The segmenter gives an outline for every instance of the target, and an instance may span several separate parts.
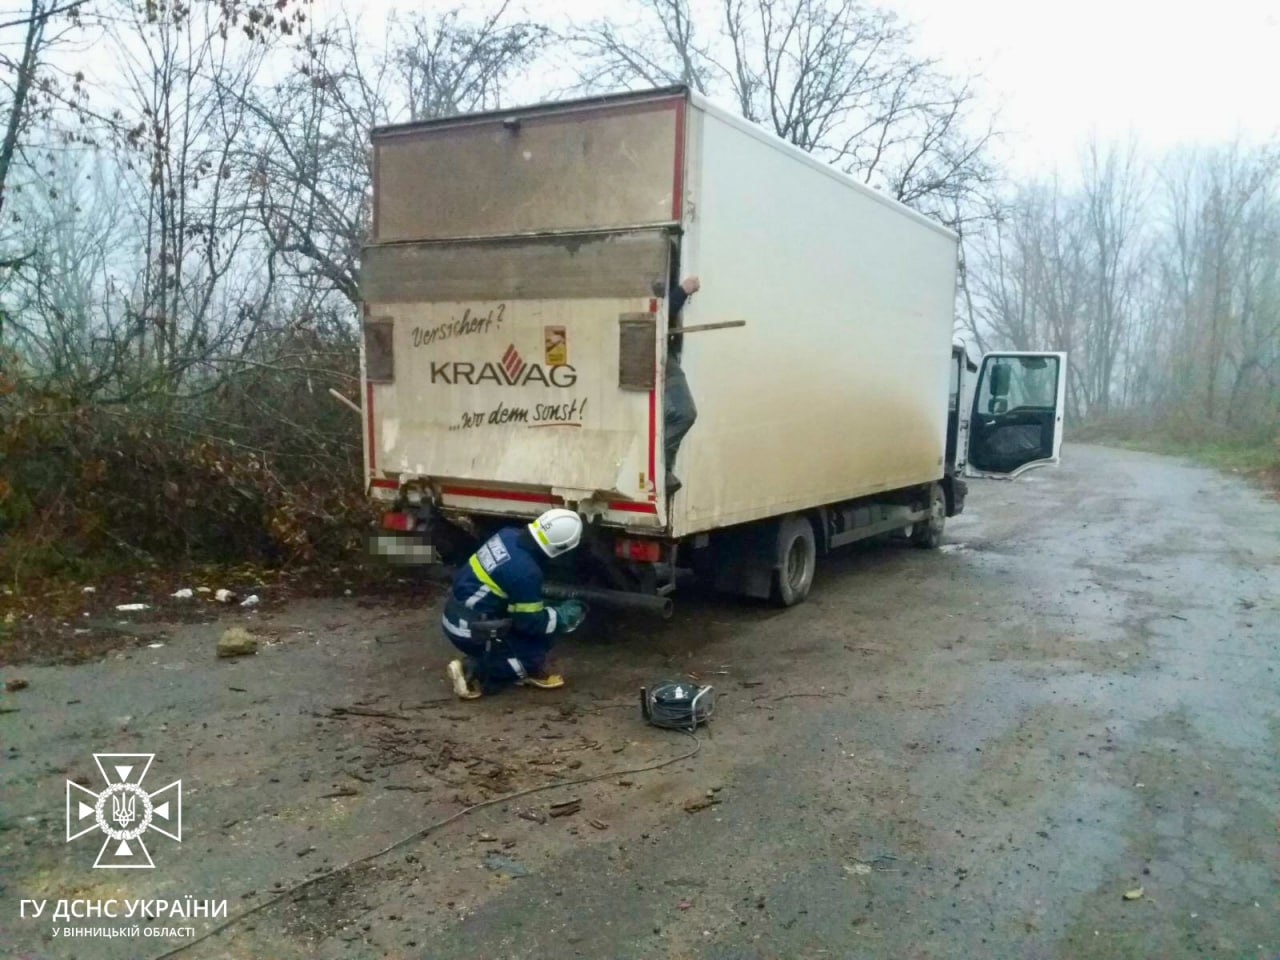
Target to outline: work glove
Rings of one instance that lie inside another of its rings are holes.
[[[579,600],[570,599],[553,606],[556,612],[558,628],[561,632],[568,633],[577,629],[585,619],[587,612],[586,604]]]

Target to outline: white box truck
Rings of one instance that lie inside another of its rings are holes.
[[[937,546],[945,519],[963,509],[965,473],[1007,477],[1059,459],[1066,356],[1057,353],[987,355],[979,372],[953,340],[957,239],[952,232],[681,87],[380,128],[374,132],[373,230],[362,261],[365,458],[370,495],[393,503],[374,549],[402,559],[457,561],[495,527],[560,504],[588,520],[587,544],[556,577],[556,591],[669,613],[678,570],[692,568],[723,589],[793,604],[807,595],[818,556],[853,540],[900,531],[921,546]],[[678,351],[698,412],[673,465],[664,460],[665,372]],[[678,316],[668,316],[668,294],[683,277],[697,274],[702,287]],[[673,466],[683,486],[667,489]]]

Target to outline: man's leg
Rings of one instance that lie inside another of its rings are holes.
[[[523,635],[512,635],[507,638],[504,651],[508,659],[509,666],[519,674],[519,683],[546,688],[553,688],[563,686],[563,678],[558,675],[550,673],[547,668],[547,658],[553,643],[553,636],[538,637]]]
[[[494,692],[517,683],[522,678],[522,673],[512,661],[508,641],[492,641],[487,652],[480,662],[479,678],[486,693]]]
[[[682,441],[697,419],[697,409],[684,373],[678,361],[668,360],[664,386],[664,452],[666,467],[666,487],[668,495],[676,492],[682,485],[673,472],[674,463]]]
[[[477,646],[471,639],[458,636],[445,627],[443,631],[445,637],[458,652],[462,654],[462,658],[451,661],[447,668],[447,674],[456,696],[462,699],[474,699],[482,695],[483,690],[478,680],[479,666],[478,655],[483,655],[483,645]]]

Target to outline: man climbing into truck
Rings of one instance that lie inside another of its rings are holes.
[[[456,573],[441,621],[445,636],[465,657],[452,660],[446,669],[455,693],[460,699],[474,699],[515,684],[552,689],[564,686],[564,677],[548,672],[547,659],[556,634],[574,631],[585,617],[585,606],[575,599],[548,606],[542,597],[543,563],[577,548],[584,529],[581,516],[569,510],[552,508],[527,525],[502,528],[485,542]]]
[[[701,287],[698,276],[689,276],[672,289],[668,305],[671,339],[664,385],[664,446],[666,469],[666,492],[669,497],[683,486],[673,472],[673,465],[683,439],[696,421],[697,409],[680,362],[682,350],[682,338],[678,336],[678,327],[682,323],[681,312],[685,304]]]

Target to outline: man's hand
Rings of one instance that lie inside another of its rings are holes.
[[[685,293],[690,296],[696,293],[700,288],[700,280],[695,274],[687,277],[682,281],[681,286]]]
[[[587,610],[586,605],[581,601],[574,599],[569,599],[555,605],[559,630],[565,633],[572,632],[578,628],[585,618]]]

